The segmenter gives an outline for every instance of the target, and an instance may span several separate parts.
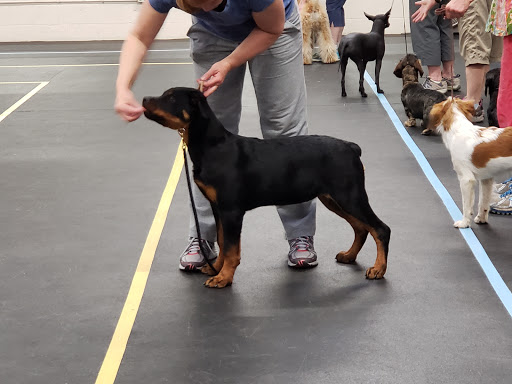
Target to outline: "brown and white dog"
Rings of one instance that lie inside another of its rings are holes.
[[[509,174],[512,170],[512,127],[504,128],[474,126],[471,121],[474,111],[473,100],[466,101],[450,97],[445,101],[434,105],[431,111],[429,120],[432,128],[442,135],[443,142],[450,152],[453,165],[458,177],[462,194],[463,208],[463,219],[455,222],[454,226],[458,228],[469,228],[474,204],[476,181],[479,181],[480,187],[478,213],[474,220],[476,224],[488,223],[489,207],[494,178]]]
[[[321,4],[320,0],[299,0],[299,8],[302,25],[303,47],[303,60],[304,64],[312,64],[313,48],[315,41],[319,47],[318,53],[323,63],[334,63],[339,61],[336,51],[337,49],[335,42],[333,41],[329,26],[329,21],[324,0]]]

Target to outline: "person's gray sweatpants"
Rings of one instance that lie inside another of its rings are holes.
[[[296,9],[290,19],[286,21],[284,32],[270,48],[249,61],[249,68],[256,95],[263,139],[285,136],[307,135],[306,94],[302,53],[302,35],[299,15]],[[238,133],[241,114],[242,93],[246,64],[230,71],[222,85],[208,98],[208,102],[217,117],[227,130],[233,133]],[[188,32],[191,44],[191,54],[194,64],[196,78],[200,78],[215,63],[227,56],[237,47],[238,43],[220,38],[212,34],[199,24],[193,24]],[[291,239],[301,236],[314,236],[316,227],[316,199],[305,203],[276,207],[284,227],[287,239]],[[198,215],[202,238],[211,241],[216,240],[216,225],[210,205],[192,180],[194,198]],[[197,237],[194,219],[191,213],[189,232],[189,237]]]

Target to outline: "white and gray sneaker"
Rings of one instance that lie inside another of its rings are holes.
[[[446,81],[442,80],[440,81],[436,81],[432,79],[428,76],[423,84],[423,88],[437,91],[443,94],[445,94],[446,93],[448,89]]]
[[[512,189],[512,178],[510,178],[500,183],[496,183],[494,186],[494,192],[501,195],[502,194],[507,191],[507,190]]]
[[[303,236],[290,240],[289,239],[290,250],[288,254],[288,266],[295,268],[309,268],[313,267],[318,266],[317,255],[314,249],[313,238],[312,236]]]
[[[191,238],[188,245],[180,257],[179,269],[185,271],[197,271],[207,264],[202,254],[201,248],[199,244],[199,238]],[[208,253],[207,258],[211,261],[217,258],[217,255],[214,249],[214,243],[203,239],[201,240],[204,250]]]

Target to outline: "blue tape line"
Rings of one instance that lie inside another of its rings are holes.
[[[408,133],[404,126],[384,95],[377,93],[375,84],[368,72],[365,72],[365,79],[377,97],[393,123],[397,131],[417,161],[429,181],[432,185],[446,207],[450,215],[454,221],[459,220],[462,216],[461,212],[446,189],[437,176],[428,162],[424,155]],[[495,291],[511,317],[512,317],[512,293],[505,283],[488,256],[485,250],[479,241],[471,228],[463,228],[460,232],[483,270],[491,285]]]

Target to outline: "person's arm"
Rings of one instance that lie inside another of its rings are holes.
[[[473,0],[452,0],[446,5],[445,12],[445,18],[448,19],[458,18],[463,16],[466,12],[469,7],[469,6]]]
[[[449,0],[448,4],[444,7],[444,19],[450,19],[462,17],[465,13],[473,0]],[[424,20],[427,14],[432,7],[436,4],[437,0],[421,0],[414,3],[420,6],[420,8],[414,12],[412,16],[411,15],[412,21],[416,23]]]
[[[274,0],[274,2],[261,12],[253,12],[253,17],[257,26],[253,30],[244,40],[232,53],[222,60],[214,64],[197,82],[203,82],[203,91],[205,96],[212,94],[222,83],[230,70],[243,64],[268,48],[279,38],[284,29],[285,17],[284,5],[282,0]]]
[[[139,16],[133,29],[124,42],[120,56],[120,62],[118,74],[116,82],[116,92],[115,109],[122,119],[127,121],[131,121],[135,120],[141,116],[144,110],[132,93],[131,88],[136,78],[144,57],[160,29],[167,15],[168,14],[156,12],[152,7],[147,0],[142,4]]]
[[[436,1],[434,0],[421,0],[415,2],[415,5],[419,5],[420,7],[412,14],[411,18],[414,23],[416,23],[424,20],[425,19],[427,14],[430,10],[436,3]]]

